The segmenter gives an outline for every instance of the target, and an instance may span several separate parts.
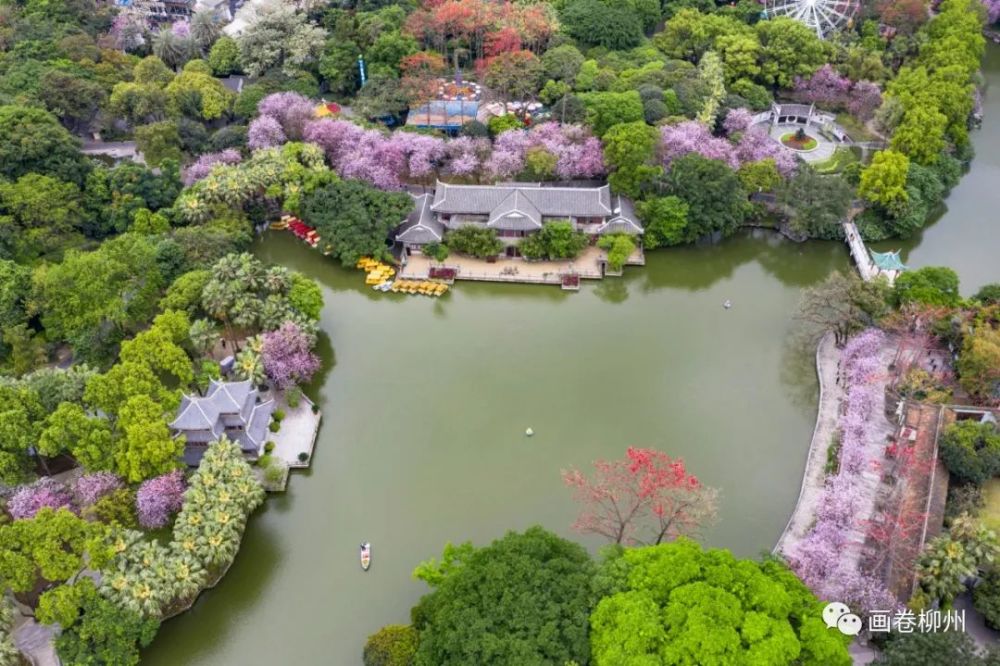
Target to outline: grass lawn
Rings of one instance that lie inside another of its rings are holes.
[[[827,174],[838,173],[842,171],[849,165],[860,160],[855,151],[849,148],[839,147],[829,159],[813,165],[816,171],[822,174]]]
[[[854,141],[860,142],[877,140],[878,137],[869,132],[865,125],[856,118],[848,113],[841,113],[836,116],[836,122],[843,127]]]
[[[983,487],[983,491],[984,507],[979,511],[979,516],[982,521],[987,527],[996,531],[1000,531],[1000,478],[994,478],[986,482]]]

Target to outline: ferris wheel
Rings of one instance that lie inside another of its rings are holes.
[[[858,10],[860,5],[859,0],[766,0],[766,14],[768,18],[775,18],[785,16],[798,20],[817,33],[822,39],[834,31],[850,24]]]

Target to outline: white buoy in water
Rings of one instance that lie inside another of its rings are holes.
[[[534,430],[530,427],[528,427],[525,432],[526,436],[530,437],[534,435]]]
[[[724,303],[723,306],[725,309],[729,309],[733,306],[732,305],[731,301],[727,299]]]

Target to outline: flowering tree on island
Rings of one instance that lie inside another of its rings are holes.
[[[157,529],[166,525],[172,515],[182,509],[185,486],[184,477],[181,469],[147,480],[141,484],[136,494],[136,505],[140,524],[146,529]]]
[[[265,372],[280,390],[291,386],[309,381],[320,366],[320,360],[311,350],[314,340],[313,336],[302,330],[299,325],[291,321],[286,321],[279,329],[264,334],[261,354]]]
[[[75,484],[75,491],[80,504],[84,507],[92,505],[105,496],[124,487],[122,480],[113,473],[104,471],[79,477]]]
[[[718,491],[701,483],[695,476],[688,473],[682,460],[671,458],[659,450],[629,447],[624,458],[612,461],[599,460],[594,463],[595,475],[591,480],[575,469],[562,472],[566,484],[574,489],[575,498],[582,504],[582,511],[573,526],[578,531],[600,535],[617,544],[657,544],[684,536],[693,536],[716,519]]]
[[[7,506],[7,510],[15,520],[33,518],[42,508],[49,508],[56,510],[63,508],[72,510],[73,497],[71,492],[60,482],[50,477],[44,477],[30,484],[21,486],[14,492]]]

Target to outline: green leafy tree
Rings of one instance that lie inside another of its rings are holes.
[[[827,47],[814,31],[795,19],[787,17],[780,17],[757,23],[755,27],[758,38],[761,44],[761,78],[763,82],[779,87],[788,88],[794,84],[796,77],[807,78],[826,62],[827,54]]]
[[[869,201],[891,211],[898,208],[907,201],[906,182],[909,169],[909,159],[903,154],[890,150],[885,150],[876,153],[870,165],[862,171],[858,194]]]
[[[87,593],[81,600],[80,617],[68,630],[64,630],[56,640],[56,650],[64,663],[96,666],[105,664],[119,666],[133,666],[139,663],[141,647],[149,646],[159,627],[159,620],[147,618],[123,608],[100,595]]]
[[[10,260],[0,259],[0,329],[26,322],[26,306],[30,294],[31,280],[31,270]]]
[[[181,310],[193,315],[200,311],[202,294],[205,286],[211,278],[211,272],[207,269],[196,269],[183,274],[174,280],[159,303],[161,309]]]
[[[214,75],[222,77],[240,72],[239,53],[239,48],[236,42],[231,37],[224,35],[218,38],[212,46],[208,56],[208,62]]]
[[[413,207],[412,199],[405,193],[382,191],[359,181],[338,181],[318,189],[306,197],[303,204],[303,218],[316,229],[324,243],[332,245],[334,255],[345,265],[352,265],[362,256],[387,257],[386,241],[391,230],[400,224]]]
[[[786,663],[845,665],[852,663],[846,647],[851,638],[826,630],[821,613],[823,605],[790,570],[776,560],[757,562],[736,559],[729,551],[716,549],[703,550],[698,544],[683,538],[672,543],[636,549],[617,549],[604,563],[597,579],[603,595],[590,617],[592,657],[597,664],[656,663],[738,663],[768,665]]]
[[[662,173],[662,169],[650,165],[658,139],[657,131],[642,120],[612,125],[603,135],[604,155],[605,161],[611,171],[609,182],[615,192],[634,198],[639,197],[643,190],[655,177]]]
[[[957,631],[934,631],[936,632],[892,633],[874,664],[878,666],[939,666],[943,664],[959,664],[974,666],[987,664],[979,654],[975,643],[969,634]]]
[[[948,426],[942,431],[939,442],[939,455],[951,474],[959,481],[980,485],[1000,472],[1000,434],[992,424],[982,424],[972,421],[959,421]]]
[[[288,299],[292,307],[309,319],[315,321],[320,319],[323,306],[323,297],[321,288],[315,280],[297,272],[291,272],[291,284],[288,294]]]
[[[613,235],[601,237],[597,245],[607,251],[607,256],[608,266],[614,271],[620,271],[637,246],[632,236],[625,234],[613,234]]]
[[[544,224],[541,230],[526,237],[519,246],[522,254],[527,258],[556,260],[576,258],[588,244],[587,236],[581,232],[574,230],[572,224],[568,221],[552,221]]]
[[[828,331],[834,332],[836,345],[841,348],[847,341],[850,335],[872,325],[888,312],[888,285],[882,280],[866,282],[852,271],[847,273],[836,271],[829,274],[823,282],[804,290],[795,317],[804,328],[803,333],[808,340],[815,340]]]
[[[639,203],[637,212],[644,225],[643,241],[645,246],[651,249],[659,247],[679,244],[685,241],[687,233],[689,207],[684,201],[674,195],[664,197],[655,197]]]
[[[845,219],[853,197],[853,189],[840,175],[821,175],[811,168],[804,166],[778,191],[780,199],[790,213],[789,223],[792,229],[798,233],[811,238],[836,239],[842,237],[841,223]]]
[[[595,567],[583,548],[535,526],[522,534],[512,532],[488,546],[474,550],[444,576],[413,610],[414,623],[420,635],[416,663],[430,665],[499,663],[512,664],[588,662],[589,653],[585,620],[591,609],[589,584]]]
[[[761,192],[772,192],[785,182],[779,171],[773,158],[765,158],[765,159],[741,165],[737,172],[741,183],[748,193]]]
[[[79,244],[81,239],[78,230],[82,221],[81,195],[78,187],[73,183],[61,181],[50,176],[33,173],[21,177],[16,182],[0,184],[0,205],[9,217],[0,217],[0,238],[9,237],[10,254],[22,263],[31,261],[41,255],[58,252],[70,246]],[[0,240],[0,249],[5,244]]]
[[[12,386],[0,384],[0,480],[11,485],[23,480],[30,467],[28,448],[36,443],[44,413],[36,391],[24,386]]]
[[[180,160],[184,157],[181,150],[181,140],[177,123],[173,121],[162,121],[140,126],[135,129],[135,138],[138,150],[143,156],[147,164],[156,167],[165,159]]]
[[[993,397],[1000,394],[1000,331],[983,322],[975,330],[965,336],[957,365],[962,387],[971,394],[985,398]]]
[[[958,274],[951,269],[944,267],[926,267],[913,271],[906,271],[897,278],[894,284],[893,298],[897,304],[916,303],[927,305],[952,307],[957,305],[960,299]]]
[[[110,470],[114,468],[114,456],[111,427],[106,419],[88,416],[79,404],[64,402],[52,413],[47,416],[38,442],[38,450],[43,455],[52,457],[64,453],[69,453],[88,471]]]
[[[363,666],[410,666],[414,663],[419,637],[417,631],[410,625],[387,625],[369,637],[365,645],[363,655]]]
[[[184,114],[200,120],[212,120],[220,118],[231,108],[235,95],[223,85],[221,81],[213,77],[210,69],[204,61],[194,60],[186,64],[183,71],[174,78],[165,90],[168,96],[170,108],[176,114]]]
[[[83,520],[66,509],[54,511],[50,508],[43,508],[33,518],[19,520],[0,526],[0,549],[5,554],[0,560],[0,577],[11,590],[26,600],[39,589],[43,590],[77,576],[87,566],[102,567],[110,555],[105,544],[106,528],[102,525]]]
[[[643,25],[641,19],[626,3],[614,4],[601,2],[600,0],[573,0],[565,4],[560,16],[563,30],[578,42],[591,46],[602,46],[612,50],[626,50],[639,44],[643,36]]]
[[[80,358],[104,360],[114,344],[150,320],[163,285],[163,279],[157,267],[157,249],[148,238],[131,233],[104,242],[97,250],[90,252],[68,251],[62,263],[40,267],[34,274],[33,298],[50,341],[68,340]]]
[[[638,92],[632,90],[625,92],[594,92],[582,93],[578,96],[586,108],[586,122],[597,136],[602,137],[611,127],[623,123],[631,123],[644,120],[644,112],[642,100]]]
[[[12,105],[0,106],[0,176],[12,182],[29,173],[48,175],[63,181],[82,184],[87,172],[86,162],[79,152],[79,144],[51,113],[38,108]]]
[[[184,444],[184,437],[173,438],[166,423],[164,408],[147,395],[137,395],[128,399],[119,409],[117,425],[121,433],[115,453],[115,462],[118,473],[131,482],[139,482],[171,471],[180,467]]]
[[[248,25],[237,39],[242,69],[251,76],[260,76],[270,69],[279,69],[288,76],[293,76],[298,68],[313,63],[318,59],[327,35],[325,30],[309,23],[305,14],[297,12],[292,6],[281,5],[268,7],[259,10],[255,20]]]
[[[683,242],[690,242],[709,234],[720,233],[724,236],[733,233],[744,221],[747,211],[747,196],[736,174],[723,162],[705,158],[695,152],[674,160],[665,178],[667,191],[685,202],[688,207],[687,225],[682,236]]]
[[[470,225],[466,225],[446,233],[444,241],[450,249],[456,252],[473,256],[479,258],[485,258],[494,257],[503,250],[503,243],[498,239],[495,229]]]

